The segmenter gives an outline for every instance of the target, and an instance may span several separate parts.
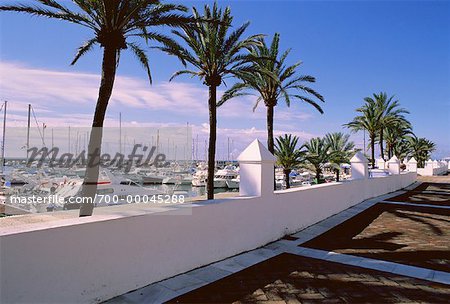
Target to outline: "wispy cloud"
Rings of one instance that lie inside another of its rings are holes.
[[[66,72],[34,68],[19,63],[9,62],[0,62],[0,74],[4,75],[0,84],[0,89],[3,98],[9,100],[8,109],[8,127],[26,127],[28,104],[30,103],[37,114],[37,118],[32,117],[32,127],[42,126],[43,121],[49,127],[61,127],[65,126],[82,127],[90,126],[92,119],[92,115],[98,92],[100,76],[93,74],[74,72]],[[117,75],[114,90],[110,103],[113,108],[126,108],[143,113],[156,111],[165,117],[169,117],[174,114],[183,115],[183,122],[175,122],[160,123],[142,122],[142,117],[134,117],[123,121],[123,127],[152,127],[156,128],[185,126],[184,121],[190,121],[195,141],[197,133],[202,144],[208,138],[209,128],[207,123],[203,123],[208,121],[208,111],[207,104],[208,92],[206,87],[189,83],[175,82],[163,82],[150,86],[147,81],[141,79]],[[233,143],[233,149],[241,150],[256,138],[265,143],[267,133],[265,129],[266,109],[262,103],[254,112],[252,111],[256,98],[252,96],[247,96],[229,101],[218,110],[220,118],[239,121],[238,126],[230,123],[226,126],[219,124],[218,133],[218,151],[223,150],[223,144],[230,138]],[[309,120],[312,116],[309,112],[304,112],[295,104],[290,108],[278,107],[276,111],[276,125],[275,136],[290,132],[296,135],[302,140],[306,140],[316,135],[296,130],[296,122]],[[117,127],[117,117],[106,116],[105,126]],[[224,91],[219,91],[219,98]]]
[[[75,72],[65,72],[33,68],[18,63],[0,62],[0,73],[8,76],[1,79],[0,88],[4,98],[14,101],[11,111],[20,112],[26,112],[28,103],[33,104],[34,109],[39,109],[39,113],[53,113],[57,106],[65,106],[69,109],[89,106],[93,107],[96,101],[100,79],[99,75]],[[206,119],[208,114],[207,103],[208,93],[207,88],[188,83],[174,82],[163,82],[150,86],[146,80],[123,76],[117,76],[113,93],[110,102],[111,106],[117,106],[138,109],[144,109],[148,111],[163,111],[169,113],[200,116]],[[256,98],[251,96],[231,100],[221,107],[219,111],[221,117],[236,118],[242,118],[242,113],[248,113],[249,118],[261,120],[265,118],[265,108],[262,103],[253,113],[252,111]],[[277,109],[276,116],[280,121],[305,120],[312,118],[311,113],[301,112],[294,104],[291,109]],[[218,98],[222,95],[224,91],[218,91]]]

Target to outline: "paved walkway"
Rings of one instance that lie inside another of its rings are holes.
[[[440,179],[438,183],[422,183],[401,191],[366,201],[301,231],[266,246],[148,286],[110,300],[109,303],[258,303],[340,303],[344,302],[409,303],[413,302],[448,303],[450,296],[450,206],[446,204],[434,204],[450,197],[450,179]],[[413,199],[414,195],[426,195],[429,199],[424,199],[419,203]]]

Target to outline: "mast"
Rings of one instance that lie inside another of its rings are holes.
[[[197,133],[196,138],[196,153],[195,157],[197,161],[199,160],[198,155],[198,148],[199,138]]]
[[[187,162],[189,160],[188,151],[190,144],[189,139],[189,122],[187,122],[186,137],[186,148],[185,155],[184,155]]]
[[[231,138],[227,137],[227,161],[230,162],[230,139]]]
[[[4,172],[5,158],[4,160],[5,150],[5,144],[6,126],[7,106],[7,102],[5,99],[4,104],[4,114],[3,127],[3,131],[2,148],[2,158],[1,156],[2,162],[1,167],[2,173]]]
[[[209,161],[208,160],[207,153],[207,141],[205,138],[204,143],[204,154],[205,162]]]
[[[119,153],[122,154],[122,125],[121,112],[119,112]]]
[[[364,128],[363,133],[363,142],[364,148],[363,146],[364,152],[365,155],[366,153],[366,132]]]
[[[26,150],[27,148],[26,155],[26,164],[28,167],[29,157],[29,147],[30,131],[31,113],[31,104],[29,104],[28,107],[28,113],[27,130],[27,139]]]
[[[169,160],[170,158],[170,137],[168,137],[167,140],[167,154],[166,156]]]
[[[159,129],[157,129],[157,133],[156,146],[156,152],[158,156],[159,153]]]
[[[71,128],[69,125],[68,132],[68,152],[70,155],[71,147],[71,137],[70,139],[71,135]]]
[[[42,129],[43,127],[42,136],[42,141],[44,147],[45,145],[45,131],[46,127],[47,127],[45,123],[42,123]]]

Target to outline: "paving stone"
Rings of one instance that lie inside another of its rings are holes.
[[[159,284],[169,289],[174,291],[178,291],[193,286],[200,286],[205,284],[205,282],[196,278],[193,276],[186,274],[182,274],[177,276],[160,282]]]
[[[450,295],[450,286],[368,269],[331,262],[285,253],[245,269],[209,285],[200,288],[171,300],[171,303],[272,303],[269,301],[277,301],[287,303],[302,303],[310,301],[316,303],[372,302],[375,300],[380,303],[397,302],[424,302],[439,303],[444,302]],[[408,284],[414,287],[408,289]]]
[[[450,272],[450,242],[447,241],[450,237],[450,210],[439,208],[428,208],[420,206],[404,206],[380,203],[364,211],[347,221],[331,229],[325,233],[304,243],[300,246],[351,255],[366,257],[371,259],[387,261],[437,270]],[[380,270],[390,271],[391,265],[380,262]]]
[[[239,263],[233,258],[229,258],[227,259],[213,264],[211,265],[222,270],[228,271],[229,272],[234,273],[241,270],[245,268],[245,266],[244,266]]]
[[[210,266],[203,267],[189,272],[188,274],[193,277],[200,280],[208,283],[213,282],[219,279],[221,279],[231,274],[231,272],[222,269],[209,265]]]

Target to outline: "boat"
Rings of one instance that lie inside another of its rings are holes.
[[[206,185],[207,177],[208,173],[206,169],[200,169],[195,172],[192,179],[192,186],[197,187],[207,186]]]
[[[240,181],[240,177],[238,176],[239,177],[229,180],[226,181],[227,187],[230,189],[239,189]]]
[[[217,171],[214,176],[214,188],[227,188],[227,183],[225,183],[229,180],[236,179],[239,175],[239,174],[235,166],[226,166],[225,168]]]
[[[167,184],[186,185],[191,185],[192,183],[193,178],[191,176],[185,175],[171,175],[173,176],[169,176],[165,177],[162,181],[162,184]]]
[[[135,200],[142,200],[144,202],[154,195],[163,195],[167,193],[153,188],[144,187],[132,180],[118,176],[114,176],[110,171],[105,169],[102,172],[97,183],[97,196],[95,202],[95,206],[104,206],[125,204]],[[59,191],[54,194],[64,198],[65,203],[62,209],[78,209],[80,204],[68,202],[70,197],[79,197],[81,194],[83,179],[76,179],[69,182],[66,187],[64,187]]]
[[[142,183],[143,185],[154,184],[162,184],[164,177],[159,175],[147,173],[146,175],[142,176]]]

